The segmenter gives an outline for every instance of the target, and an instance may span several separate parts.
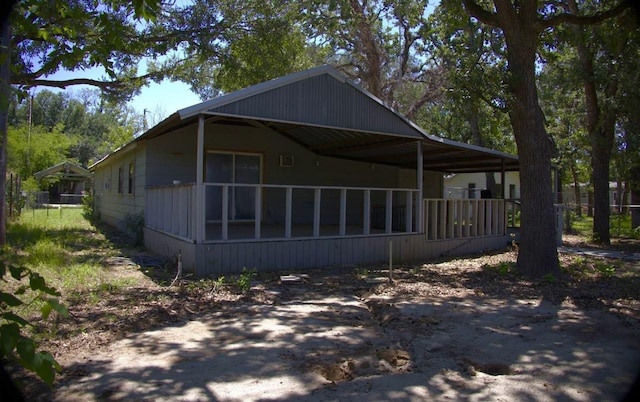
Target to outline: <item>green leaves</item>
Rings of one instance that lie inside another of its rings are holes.
[[[31,324],[17,313],[17,309],[27,303],[15,295],[26,295],[26,285],[16,287],[15,292],[0,291],[0,359],[9,358],[14,358],[24,367],[36,373],[45,383],[52,385],[55,378],[55,372],[61,368],[51,354],[46,352],[38,351],[36,341],[23,334],[23,329]],[[55,289],[46,285],[45,278],[25,267],[8,266],[12,279],[19,281],[28,278],[28,287],[35,296],[29,303],[39,301],[43,303],[41,308],[42,318],[46,320],[53,311],[64,317],[68,316],[68,309],[56,299],[51,297],[44,298],[43,295],[60,296],[59,292]],[[0,280],[6,282],[7,267],[4,263],[0,263]]]

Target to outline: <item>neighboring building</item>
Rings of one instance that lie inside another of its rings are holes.
[[[95,210],[104,221],[123,229],[131,215],[144,213],[144,246],[162,255],[181,255],[184,268],[205,276],[240,272],[243,267],[272,270],[381,262],[387,260],[391,249],[394,261],[409,260],[503,248],[507,243],[504,200],[444,200],[442,174],[510,170],[518,170],[518,159],[511,155],[431,136],[327,65],[253,86],[176,112],[144,134],[90,167],[95,176]]]
[[[48,202],[55,204],[80,204],[85,191],[91,187],[92,172],[76,164],[69,162],[64,162],[35,173],[34,177],[39,181],[45,180],[51,183],[48,187]]]
[[[482,172],[477,173],[450,174],[444,176],[444,198],[457,199],[479,199],[487,188],[486,174]],[[511,200],[515,200],[520,199],[520,183],[519,172],[514,171],[512,172],[505,172],[506,193],[502,196],[502,177],[501,173],[493,173],[496,185],[497,194],[491,194],[491,198],[505,198]]]

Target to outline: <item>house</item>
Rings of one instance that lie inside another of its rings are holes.
[[[48,188],[48,203],[71,204],[80,204],[85,191],[90,188],[93,174],[90,171],[76,164],[66,161],[35,173],[34,176],[39,182],[45,181],[49,183]]]
[[[518,159],[511,155],[431,136],[327,65],[259,84],[178,111],[151,129],[90,167],[94,173],[95,210],[102,220],[123,229],[135,214],[144,214],[144,244],[150,250],[168,256],[180,255],[184,268],[204,277],[240,272],[243,267],[272,270],[372,263],[388,260],[412,260],[505,247],[507,243],[504,200],[445,200],[443,196],[443,173],[496,172],[518,170]]]
[[[487,182],[487,173],[480,173],[449,174],[444,176],[444,198],[466,198],[473,199],[482,198],[483,191],[488,189]],[[515,171],[510,172],[505,172],[505,186],[506,190],[504,198],[512,200],[520,199],[520,183],[519,172]],[[496,186],[496,194],[491,194],[498,198],[502,198],[502,175],[496,172],[492,172]]]

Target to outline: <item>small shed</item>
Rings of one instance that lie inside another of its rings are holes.
[[[80,204],[85,190],[91,187],[92,173],[88,170],[76,164],[66,161],[35,173],[34,176],[38,181],[47,180],[50,184],[48,188],[50,203],[69,204]]]

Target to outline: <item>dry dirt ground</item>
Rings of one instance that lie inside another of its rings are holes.
[[[137,276],[139,285],[126,291],[105,289],[99,300],[74,300],[70,310],[73,317],[58,324],[58,337],[42,345],[53,353],[63,367],[52,390],[31,381],[25,389],[29,400],[81,401],[104,400],[194,401],[339,400],[615,401],[624,396],[640,367],[640,262],[560,255],[565,271],[562,277],[536,281],[525,280],[512,272],[515,250],[501,253],[413,265],[394,266],[392,283],[384,267],[353,267],[258,275],[245,295],[229,283],[219,286],[212,281],[183,280],[169,288],[171,270],[153,266],[155,259],[138,253],[104,261],[114,275]],[[628,256],[640,251],[637,243],[626,245]],[[299,281],[281,281],[281,274],[290,274]]]

